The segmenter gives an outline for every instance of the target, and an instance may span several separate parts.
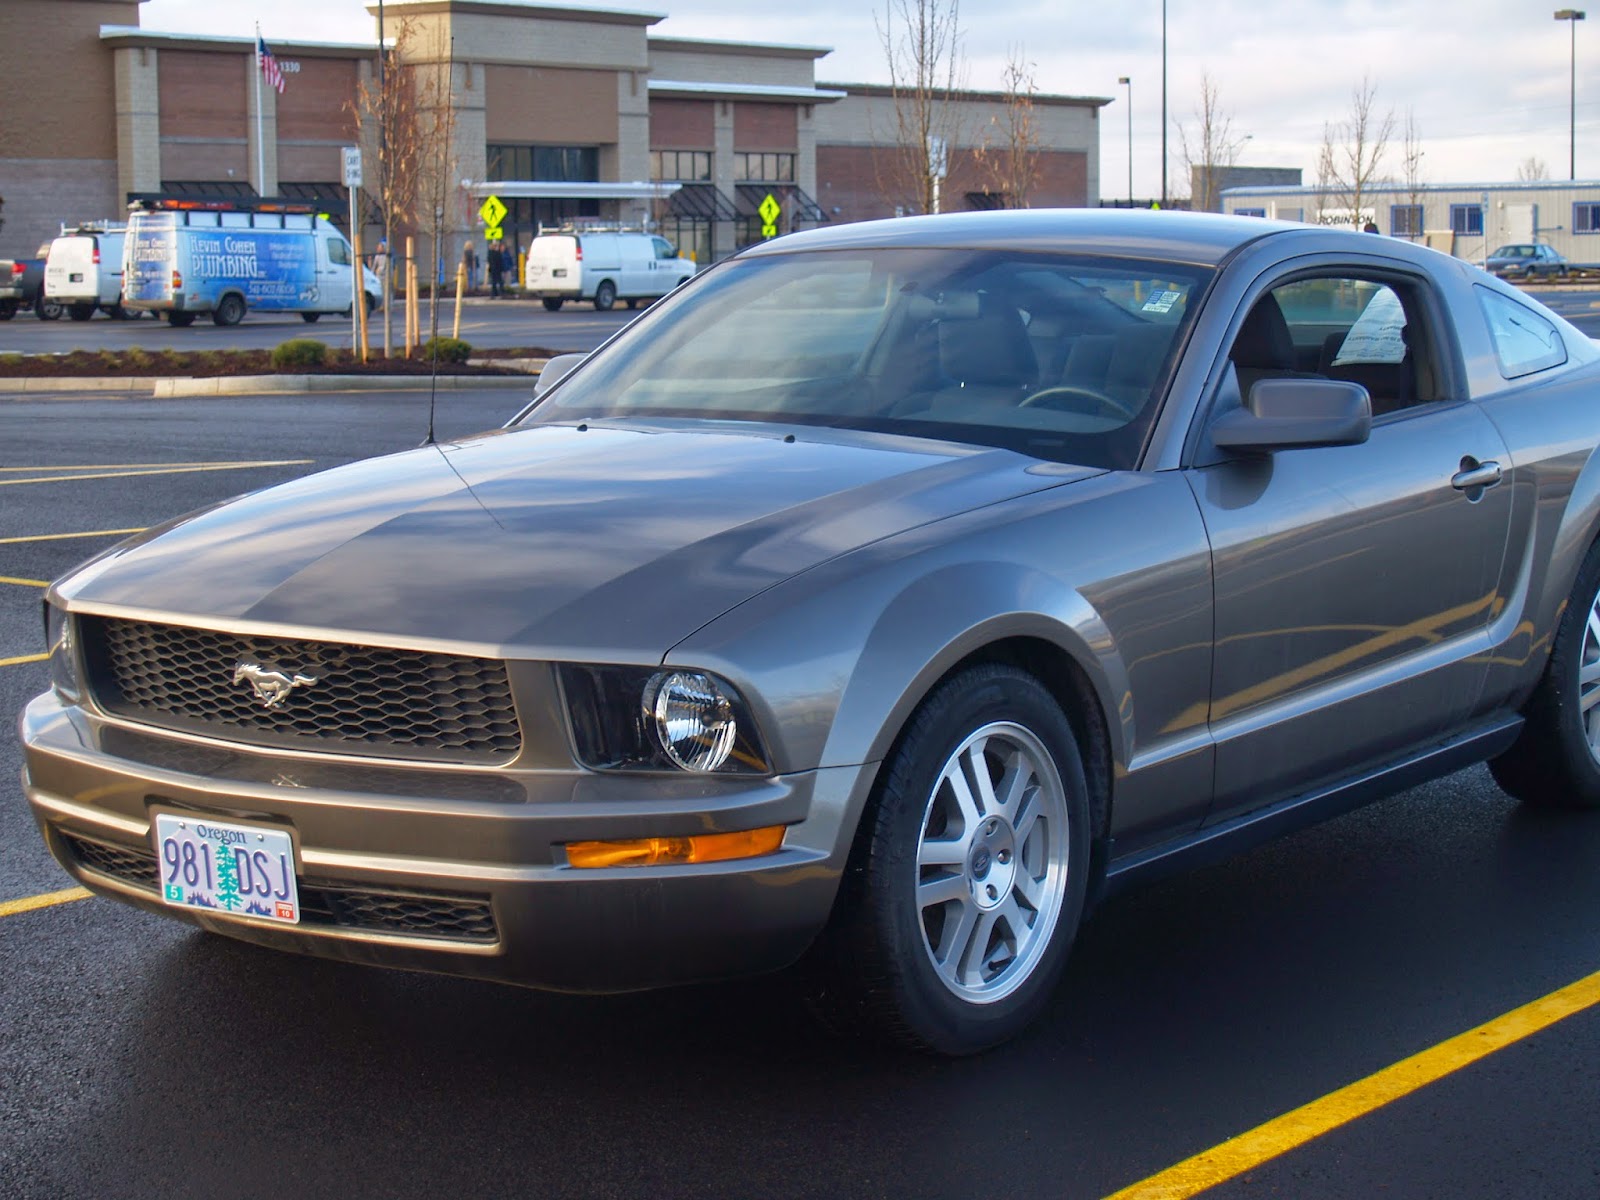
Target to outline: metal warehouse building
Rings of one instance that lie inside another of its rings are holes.
[[[1543,181],[1522,183],[1383,184],[1364,191],[1358,221],[1348,200],[1316,186],[1231,188],[1223,192],[1224,212],[1312,223],[1342,225],[1375,223],[1382,234],[1423,241],[1470,260],[1478,260],[1505,243],[1547,242],[1574,262],[1600,262],[1600,181]]]
[[[898,208],[881,183],[894,102],[882,86],[816,82],[816,65],[828,48],[651,37],[662,15],[499,0],[387,0],[385,36],[392,42],[401,21],[412,25],[416,46],[444,47],[427,62],[445,72],[456,118],[450,254],[485,232],[476,214],[485,195],[498,195],[510,210],[502,226],[512,248],[524,248],[540,225],[586,217],[652,224],[704,262],[766,235],[759,208],[769,194],[782,207],[775,231],[893,214]],[[0,7],[0,190],[5,203],[0,255],[25,256],[66,222],[119,216],[132,193],[164,192],[201,196],[279,195],[313,200],[341,221],[346,205],[339,150],[360,140],[355,98],[377,73],[377,4],[372,44],[271,42],[286,79],[283,92],[258,85],[254,37],[222,38],[146,31],[138,26],[139,0],[5,0]],[[1084,206],[1098,201],[1099,111],[1108,99],[1041,94],[1031,97],[1040,151],[1032,206]],[[963,95],[942,208],[994,207],[1004,203],[969,152],[992,134],[1006,100],[993,92]]]

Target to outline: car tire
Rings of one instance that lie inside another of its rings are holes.
[[[212,315],[213,323],[218,326],[237,326],[246,313],[246,305],[243,299],[235,293],[229,293],[220,299]]]
[[[72,321],[82,322],[90,320],[95,313],[95,305],[74,304],[67,306],[66,312]]]
[[[1600,542],[1587,552],[1556,630],[1544,674],[1523,711],[1525,725],[1513,747],[1488,765],[1502,789],[1531,807],[1600,809],[1600,631]]]
[[[8,321],[14,318],[18,310],[19,302],[15,300],[8,300],[4,301],[0,301],[0,321]]]
[[[616,286],[610,280],[604,280],[598,285],[593,302],[594,310],[604,312],[610,311],[614,307],[617,297]]]
[[[44,321],[54,321],[59,320],[63,313],[63,306],[56,302],[40,299],[35,302],[34,309],[36,319]]]
[[[303,321],[308,324],[315,324],[320,318],[321,314],[317,312],[302,312],[300,315]]]
[[[1017,667],[994,664],[976,666],[945,681],[920,705],[885,762],[855,842],[836,908],[811,963],[819,971],[813,999],[826,1024],[873,1032],[916,1049],[948,1055],[977,1053],[1015,1036],[1044,1009],[1063,968],[1083,912],[1090,857],[1090,808],[1081,756],[1068,720],[1043,684]]]
[[[174,310],[166,312],[166,318],[170,326],[174,328],[183,328],[191,326],[196,318],[196,313]]]
[[[557,297],[545,297],[542,301],[545,310],[551,312],[558,312],[562,307],[564,302],[563,298]]]

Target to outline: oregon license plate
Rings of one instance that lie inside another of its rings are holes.
[[[154,845],[160,864],[161,898],[169,905],[285,923],[298,923],[300,917],[291,838],[286,832],[169,814],[156,814]]]

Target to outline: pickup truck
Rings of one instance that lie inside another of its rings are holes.
[[[10,320],[22,305],[23,287],[23,280],[26,269],[25,263],[11,260],[0,259],[0,320]]]
[[[50,243],[46,242],[40,247],[36,259],[0,260],[0,320],[9,320],[22,308],[30,308],[40,320],[58,320],[62,314],[62,306],[57,302],[46,300],[43,296],[45,262]]]

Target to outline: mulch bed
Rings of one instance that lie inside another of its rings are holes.
[[[331,350],[322,367],[294,367],[278,370],[271,365],[271,350],[193,351],[147,351],[137,349],[121,351],[75,351],[61,355],[0,354],[0,378],[36,378],[130,376],[215,377],[275,374],[307,374],[428,376],[435,368],[427,358],[381,357],[381,351],[375,351],[364,365],[348,349]],[[480,375],[500,376],[529,374],[521,365],[498,366],[493,360],[547,358],[562,352],[540,348],[474,350],[471,364],[438,363],[438,375]]]

